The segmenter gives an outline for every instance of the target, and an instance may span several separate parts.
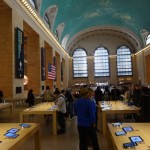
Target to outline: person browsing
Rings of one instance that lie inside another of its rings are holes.
[[[96,120],[95,113],[95,109],[93,103],[90,99],[90,97],[91,95],[88,87],[84,87],[80,89],[80,92],[81,98],[75,101],[74,108],[74,112],[77,117],[77,126],[79,137],[79,149],[82,150],[88,150],[88,146],[87,139],[89,138],[92,144],[93,150],[99,150],[99,146],[97,137],[95,127]]]
[[[56,98],[56,102],[55,102],[58,107],[57,118],[58,116],[57,120],[58,118],[58,124],[60,128],[57,132],[59,134],[64,134],[66,132],[66,128],[65,117],[66,110],[65,95],[64,97],[65,90],[61,90],[61,94],[59,91],[55,92],[55,94],[54,94]]]

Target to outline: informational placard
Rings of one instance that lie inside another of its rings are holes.
[[[18,28],[17,27],[15,31],[16,33],[15,41],[16,47],[15,51],[16,53],[16,78],[24,78],[24,38],[23,31]]]
[[[41,50],[41,81],[44,81],[46,78],[45,65],[45,60],[46,62],[45,58],[46,60],[45,53],[45,48],[42,47]]]

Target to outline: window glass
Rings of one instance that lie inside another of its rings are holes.
[[[69,34],[65,35],[65,37],[63,39],[61,44],[64,49],[66,48],[66,44],[69,37]]]
[[[44,16],[44,20],[47,26],[50,28],[50,24],[49,19],[46,13]]]
[[[117,75],[120,76],[128,76],[132,75],[132,66],[131,53],[130,49],[126,46],[121,46],[121,47],[117,49]]]
[[[97,48],[95,51],[94,56],[94,65],[95,73],[95,77],[101,77],[99,76],[103,77],[108,76],[110,75],[109,66],[109,59],[108,50],[106,48],[102,47],[99,47],[101,48]]]
[[[75,50],[73,54],[73,76],[76,77],[87,77],[88,75],[88,71],[87,67],[88,69],[87,60],[87,55],[85,51],[86,50],[84,50],[80,48],[79,48]]]
[[[36,4],[35,0],[29,0],[33,7],[36,8]]]
[[[146,41],[146,45],[150,44],[150,35],[148,35]]]

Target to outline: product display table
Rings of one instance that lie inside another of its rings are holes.
[[[20,123],[0,123],[0,150],[17,150],[17,147],[21,145],[21,144],[27,140],[33,135],[34,135],[35,139],[35,150],[39,150],[41,149],[40,140],[39,129],[39,125],[35,123],[29,123],[31,126],[28,128],[22,128],[20,125],[19,127]],[[15,133],[19,135],[17,137],[13,139],[7,138],[3,135],[9,130],[13,128],[15,128],[19,129],[19,131]]]
[[[57,116],[56,118],[57,114],[57,106],[56,108],[53,102],[46,102],[38,104],[33,107],[25,109],[20,112],[20,121],[21,123],[24,122],[24,116],[27,115],[32,115],[30,114],[39,115],[48,115],[48,114],[52,115],[53,121],[53,134],[56,135],[57,133]]]
[[[100,112],[102,115],[102,127],[103,135],[106,135],[106,131],[107,127],[106,128],[107,122],[107,115],[116,114],[127,114],[134,113],[138,113],[140,112],[140,108],[139,108],[135,106],[129,106],[120,101],[107,101],[105,102],[99,102],[99,108]]]
[[[144,141],[139,143],[137,142],[138,145],[132,148],[128,148],[130,149],[137,150],[150,150],[150,137],[149,139],[150,131],[150,123],[123,123],[120,127],[116,127],[112,126],[113,125],[109,123],[108,126],[108,147],[109,145],[108,149],[111,150],[125,150],[124,146],[123,148],[123,143],[126,143],[131,142],[129,138],[129,137],[134,136],[140,136],[143,140]],[[115,132],[122,131],[122,127],[127,127],[129,126],[133,128],[133,131],[127,132],[127,134],[118,136],[115,135]]]

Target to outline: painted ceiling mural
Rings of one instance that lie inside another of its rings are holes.
[[[57,10],[56,16],[52,15],[56,18],[52,18],[53,22],[53,27],[52,30],[54,34],[56,31],[62,34],[60,35],[59,36],[61,42],[65,35],[69,35],[69,39],[73,37],[76,34],[86,29],[99,26],[111,26],[123,28],[128,30],[132,32],[140,39],[142,39],[142,37],[140,31],[143,29],[147,31],[150,31],[150,16],[149,18],[150,10],[150,0],[41,0],[40,10],[40,14],[42,18],[49,7],[54,6],[58,9]],[[62,22],[63,23],[62,30],[60,27],[60,23],[62,26]]]

